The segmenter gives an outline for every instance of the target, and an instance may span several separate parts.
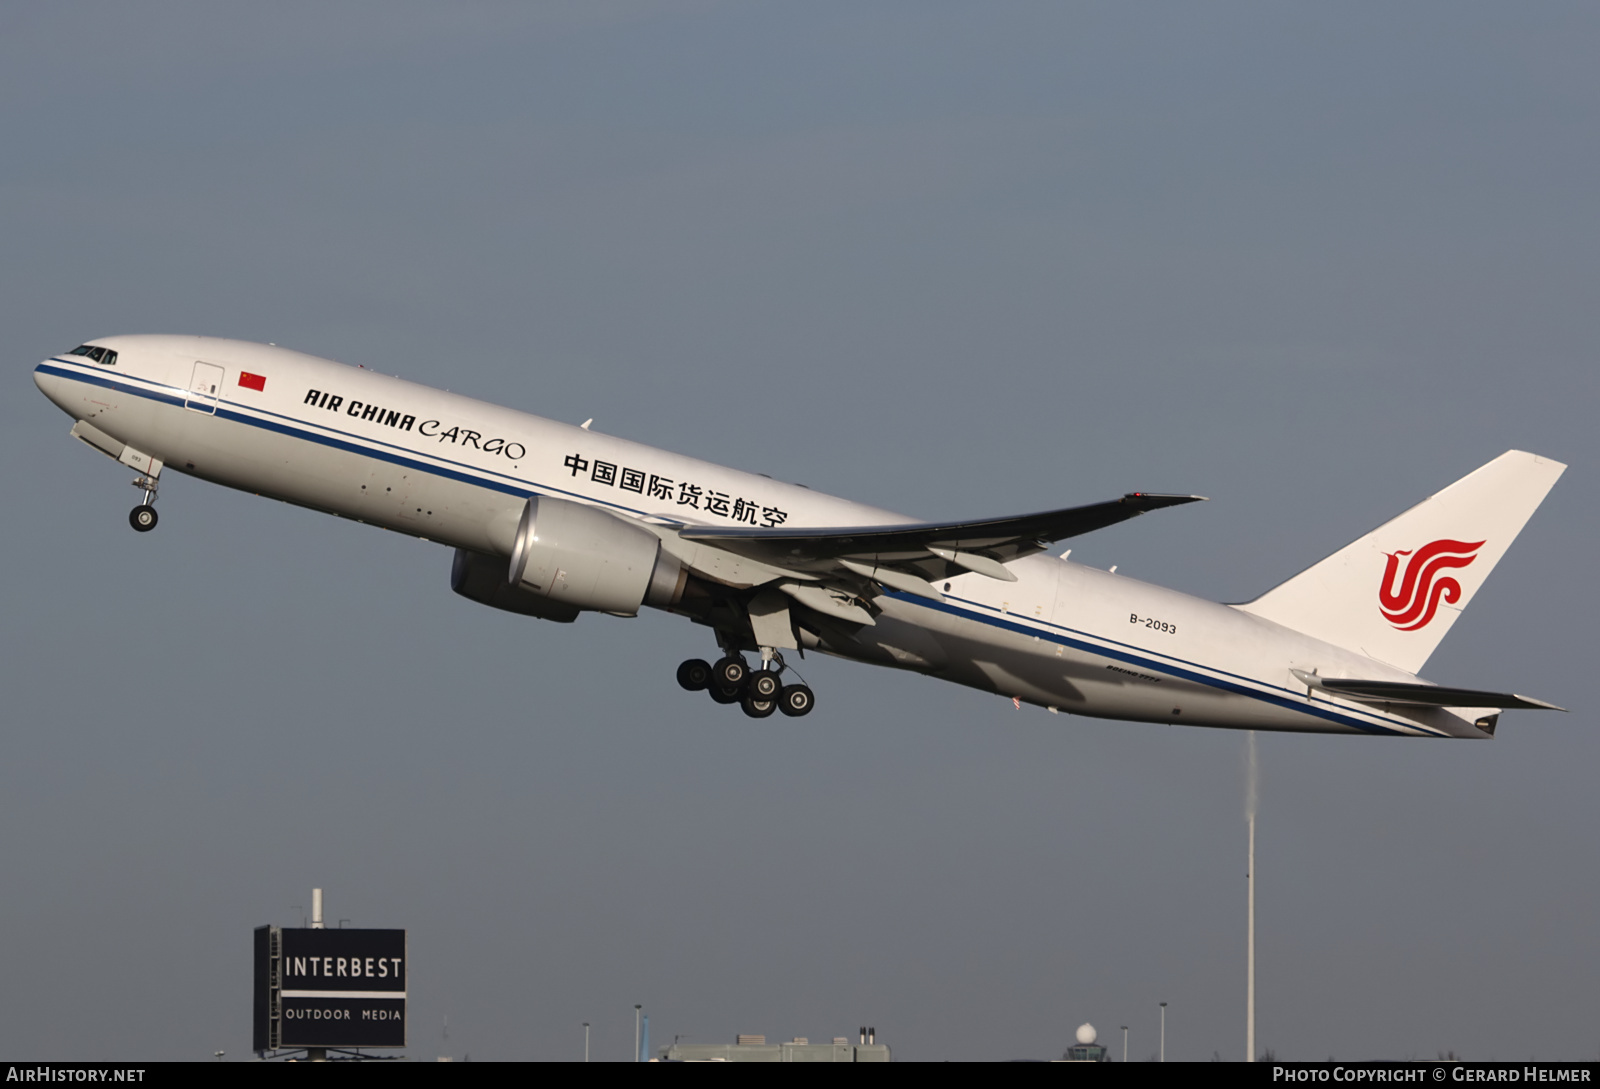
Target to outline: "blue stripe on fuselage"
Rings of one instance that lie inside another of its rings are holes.
[[[987,626],[1044,639],[1076,650],[1162,672],[1175,677],[1367,732],[1407,736],[1411,731],[1354,718],[1352,713],[1309,704],[1290,690],[1277,688],[1284,696],[1250,687],[1251,683],[1274,687],[1262,682],[1217,670],[1225,677],[1212,676],[1198,671],[1215,668],[1184,660],[1152,658],[1124,644],[1105,645],[1089,641],[1098,637],[1041,620],[1024,623],[994,615],[992,607],[947,595],[943,603],[900,591],[885,590],[887,595],[900,602],[944,613]],[[1448,736],[1442,731],[1414,723],[1406,723],[1409,728],[1436,736]]]
[[[642,518],[653,518],[676,526],[685,524],[621,504],[612,503],[553,486],[531,483],[507,474],[496,473],[440,457],[436,462],[421,461],[424,456],[404,447],[258,408],[242,411],[242,406],[219,398],[216,411],[210,415],[337,449],[373,457],[396,465],[519,497],[542,494],[570,496]],[[189,391],[124,374],[112,375],[95,371],[65,370],[42,363],[35,369],[59,377],[116,390],[175,407],[186,407]],[[49,362],[69,362],[56,358]]]

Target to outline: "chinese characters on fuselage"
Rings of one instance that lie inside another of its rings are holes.
[[[788,513],[774,506],[764,506],[751,499],[734,496],[685,481],[679,481],[597,459],[589,460],[574,452],[562,462],[573,478],[584,472],[592,482],[640,494],[649,498],[670,502],[738,522],[772,528],[784,524]]]

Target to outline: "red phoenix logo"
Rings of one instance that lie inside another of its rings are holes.
[[[1461,598],[1461,587],[1457,580],[1450,576],[1439,577],[1442,571],[1472,564],[1485,541],[1470,543],[1441,538],[1415,551],[1399,551],[1389,554],[1379,595],[1381,611],[1387,620],[1399,630],[1410,631],[1421,629],[1431,622],[1441,601],[1452,605]],[[1409,557],[1401,571],[1401,557]]]

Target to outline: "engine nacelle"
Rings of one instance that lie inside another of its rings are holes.
[[[473,601],[510,612],[566,623],[574,621],[579,613],[579,609],[512,586],[506,581],[506,558],[457,548],[451,574],[451,588],[457,593]]]
[[[687,570],[661,548],[661,540],[647,530],[600,509],[549,497],[533,496],[527,502],[514,539],[506,580],[509,588],[531,594],[565,607],[632,616],[645,604],[665,608],[678,603],[687,580]]]

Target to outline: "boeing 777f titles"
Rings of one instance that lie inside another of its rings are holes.
[[[1049,544],[1200,497],[1137,493],[1086,506],[981,521],[931,523],[278,347],[186,335],[101,338],[37,365],[35,383],[76,422],[70,434],[136,471],[144,500],[129,517],[137,531],[155,528],[157,483],[170,470],[450,545],[455,551],[450,584],[459,595],[492,607],[563,623],[586,611],[633,617],[644,605],[687,616],[713,632],[721,657],[682,663],[678,683],[757,717],[810,712],[814,693],[786,675],[784,653],[811,650],[918,672],[1063,712],[1110,718],[1250,729],[1470,738],[1492,736],[1502,709],[1554,707],[1516,694],[1437,686],[1416,676],[1565,468],[1559,462],[1512,450],[1251,602],[1222,606],[1049,555]]]

